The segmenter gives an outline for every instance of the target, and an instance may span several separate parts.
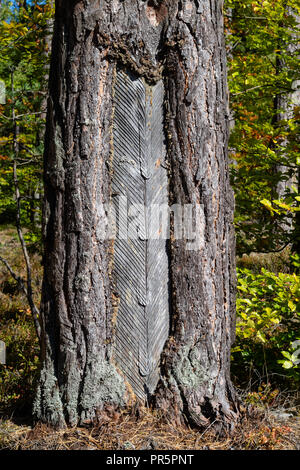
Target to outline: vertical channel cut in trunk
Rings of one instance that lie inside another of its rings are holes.
[[[50,91],[45,142],[45,232],[44,275],[41,308],[42,330],[42,366],[33,411],[35,419],[56,426],[86,424],[101,419],[102,414],[130,403],[129,382],[136,395],[144,399],[150,393],[153,404],[173,422],[186,420],[197,426],[233,427],[239,414],[238,401],[230,380],[230,348],[234,338],[235,306],[235,246],[233,228],[233,198],[229,183],[227,150],[228,128],[228,102],[222,8],[222,0],[148,0],[100,0],[82,1],[57,0],[50,77]],[[147,238],[148,231],[153,231],[148,215],[134,216],[132,205],[166,204],[170,201],[170,205],[198,204],[202,209],[198,231],[204,234],[204,246],[193,250],[188,238],[170,237],[170,263],[165,240]],[[127,198],[127,209],[120,214],[121,230],[115,241],[112,260],[112,242],[102,237],[108,218],[103,206],[114,200],[117,209],[122,196]],[[165,167],[164,125],[166,129],[168,172]],[[126,72],[118,71],[115,81],[116,66],[121,64]],[[127,211],[129,224],[128,237],[125,233]],[[169,296],[172,309],[169,332]],[[120,298],[116,316],[115,294]],[[163,126],[162,102],[166,113]]]
[[[116,361],[137,395],[142,398],[153,392],[159,379],[159,366],[160,355],[168,335],[169,323],[168,266],[167,243],[165,239],[153,237],[153,217],[159,214],[159,206],[168,204],[168,182],[167,171],[164,165],[166,152],[164,141],[163,122],[163,85],[161,81],[151,88],[141,79],[130,73],[118,71],[115,87],[115,104],[113,134],[113,167],[112,190],[114,203],[118,214],[118,232],[114,245],[114,274],[116,282],[116,290],[120,300],[117,318],[115,348]]]

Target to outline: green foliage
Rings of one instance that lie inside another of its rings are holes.
[[[12,8],[11,2],[1,2],[0,11],[0,79],[5,82],[6,92],[6,102],[0,106],[0,223],[14,222],[16,215],[16,206],[14,194],[13,165],[13,159],[17,162],[17,172],[21,197],[21,224],[30,229],[34,240],[40,239],[41,211],[43,134],[45,117],[45,101],[47,86],[47,70],[49,58],[47,54],[47,46],[48,22],[54,13],[47,2],[33,1],[27,8]],[[16,126],[18,130],[17,141],[17,154],[13,145]],[[16,116],[15,121],[12,114]]]
[[[280,382],[280,378],[291,379],[291,383],[298,384],[300,380],[300,373],[296,351],[299,347],[295,342],[300,339],[300,277],[295,274],[280,273],[276,274],[263,268],[260,273],[255,273],[246,268],[238,270],[238,283],[237,316],[236,342],[232,351],[233,365],[233,372],[246,382],[253,373],[253,369],[262,376],[269,376],[274,375],[274,381]],[[242,378],[240,371],[243,370]]]
[[[228,14],[226,18],[229,76],[232,119],[234,123],[230,141],[231,157],[233,162],[231,172],[236,201],[236,212],[237,246],[239,254],[255,251],[264,252],[275,250],[300,237],[297,225],[293,233],[286,231],[286,223],[291,223],[294,210],[299,204],[298,189],[292,190],[287,184],[285,194],[278,197],[278,183],[293,180],[297,186],[299,165],[299,103],[292,103],[291,98],[299,79],[299,26],[297,22],[300,12],[299,2],[278,0],[227,0],[225,10]],[[278,205],[284,204],[292,209],[285,211],[269,210],[268,201],[276,200]]]

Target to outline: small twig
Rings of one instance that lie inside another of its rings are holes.
[[[210,423],[210,424],[199,437],[199,438],[196,439],[199,440],[200,442],[200,440],[206,433],[214,424],[214,423],[218,421],[219,420],[214,420],[214,421]]]
[[[227,49],[227,53],[230,53],[241,43],[242,39],[239,39],[232,45],[233,46]]]
[[[24,166],[30,164],[34,165],[38,165],[41,163],[37,161],[32,158],[33,159],[27,160],[20,160],[19,158],[18,163],[19,168],[20,166]],[[35,155],[38,156],[40,155]]]
[[[249,88],[240,92],[234,93],[232,93],[229,95],[235,97],[240,95],[243,94],[247,93],[256,89],[265,88],[269,88],[274,86],[274,84],[266,84],[262,85],[259,85],[252,87]],[[292,90],[290,88],[281,86],[281,90],[288,92]]]

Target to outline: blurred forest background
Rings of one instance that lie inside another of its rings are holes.
[[[228,61],[228,78],[230,94],[230,162],[232,183],[236,202],[235,222],[237,242],[237,265],[238,285],[236,341],[232,349],[232,378],[247,403],[272,406],[277,404],[296,411],[299,404],[300,365],[300,206],[299,183],[300,155],[300,54],[299,43],[300,4],[298,0],[226,0],[224,8]],[[0,4],[0,290],[0,339],[7,344],[7,365],[0,365],[0,415],[5,416],[29,413],[39,364],[39,346],[36,331],[42,276],[42,256],[43,143],[47,97],[47,86],[54,12],[53,1],[12,1],[2,0]]]

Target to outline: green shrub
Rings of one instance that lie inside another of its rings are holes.
[[[232,372],[236,379],[243,384],[252,379],[254,370],[259,377],[272,377],[273,382],[287,381],[289,385],[298,386],[300,379],[298,358],[300,359],[299,345],[300,335],[300,277],[295,274],[280,273],[276,274],[261,267],[261,273],[255,273],[247,269],[238,268],[238,277],[237,320],[236,341],[232,350]]]

